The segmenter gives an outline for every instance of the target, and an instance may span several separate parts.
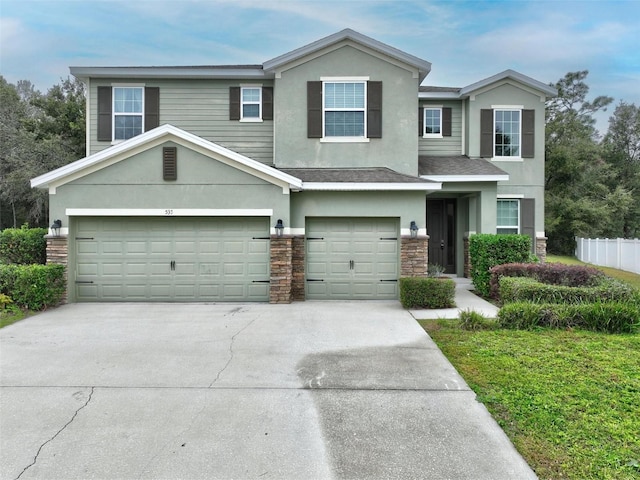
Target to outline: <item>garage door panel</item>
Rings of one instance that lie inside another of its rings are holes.
[[[124,300],[129,301],[203,301],[244,300],[265,301],[269,300],[269,284],[252,284],[253,280],[269,281],[269,223],[267,218],[210,218],[188,217],[128,218],[74,218],[76,245],[75,281],[93,281],[93,284],[81,283],[76,284],[76,297],[78,301]]]
[[[324,219],[308,218],[306,225],[307,234],[306,249],[306,292],[308,298],[335,298],[356,299],[397,298],[397,288],[393,282],[380,286],[381,280],[397,280],[399,273],[399,243],[398,220],[393,218],[338,218]],[[307,280],[325,280],[322,282],[311,282]]]

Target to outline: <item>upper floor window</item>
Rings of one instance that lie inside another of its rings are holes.
[[[144,87],[113,87],[113,122],[114,126],[113,135],[113,141],[125,140],[143,133],[143,117]]]
[[[520,146],[521,133],[520,110],[494,110],[495,118],[494,122],[495,128],[494,157],[521,157]]]
[[[366,131],[365,117],[366,107],[366,96],[365,82],[323,82],[324,91],[323,95],[324,101],[324,137],[365,137]]]
[[[435,137],[442,137],[442,108],[430,108],[426,107],[428,108],[424,108],[424,136]]]
[[[242,115],[241,120],[257,120],[261,119],[262,91],[262,87],[241,87],[241,97],[242,105],[241,109]]]
[[[512,199],[499,199],[497,202],[497,234],[516,234],[520,233],[520,201]]]

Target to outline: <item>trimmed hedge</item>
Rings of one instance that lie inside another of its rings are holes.
[[[12,228],[8,228],[0,232],[0,259],[6,263],[15,264],[46,264],[46,241],[45,236],[49,230],[42,228],[29,228],[24,224],[20,229]]]
[[[529,302],[519,302],[506,305],[499,311],[497,320],[500,327],[514,329],[534,329],[538,327],[567,328],[579,328],[594,331],[612,333],[632,333],[640,331],[640,305],[636,303],[606,302],[601,302],[578,304],[540,304]]]
[[[431,309],[450,308],[455,307],[454,297],[455,287],[455,283],[452,279],[448,278],[414,277],[404,277],[400,279],[400,299],[401,303],[404,308],[426,308]]]
[[[490,268],[490,293],[492,298],[498,299],[500,286],[499,281],[501,277],[524,277],[533,278],[542,283],[553,285],[561,285],[573,287],[597,286],[605,277],[604,273],[593,267],[577,265],[568,265],[557,263],[547,263],[543,264],[535,263],[509,263]]]
[[[562,285],[551,285],[540,282],[533,278],[511,277],[505,277],[499,278],[499,298],[502,304],[507,304],[522,301],[527,301],[537,303],[566,303],[571,304],[612,301],[621,302],[634,302],[638,291],[629,285],[609,277],[602,277],[597,286],[589,286],[573,287]]]
[[[0,293],[7,295],[12,299],[15,305],[33,310],[39,310],[59,304],[64,296],[65,290],[64,266],[53,264],[48,265],[0,265]]]
[[[471,275],[473,284],[476,290],[480,295],[488,297],[490,293],[490,270],[493,266],[509,263],[526,262],[530,259],[531,238],[526,235],[517,235],[475,234],[470,237],[469,242],[469,250],[471,266]]]

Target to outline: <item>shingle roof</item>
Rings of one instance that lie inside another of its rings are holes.
[[[419,156],[419,175],[424,176],[497,176],[508,175],[506,172],[484,159],[480,158],[472,158],[464,156],[434,157],[430,156]]]
[[[375,168],[305,168],[279,169],[283,172],[300,179],[304,182],[321,183],[414,183],[434,183],[425,179],[399,173],[386,167],[377,167]]]
[[[461,89],[462,88],[454,87],[449,87],[427,86],[420,86],[419,89],[420,92],[444,92],[459,93]]]

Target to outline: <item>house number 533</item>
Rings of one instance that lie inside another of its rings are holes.
[[[174,214],[174,210],[172,209],[165,209],[164,211],[164,215],[169,216],[173,215]]]

